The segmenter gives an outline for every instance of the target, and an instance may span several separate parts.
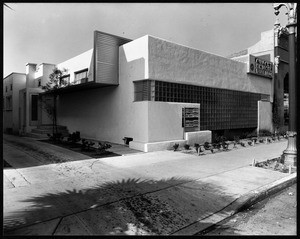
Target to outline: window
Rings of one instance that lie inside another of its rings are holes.
[[[7,96],[6,99],[6,110],[12,110],[12,96]]]
[[[5,91],[6,93],[8,89],[6,85],[5,87]]]
[[[38,79],[38,87],[42,86],[41,85],[41,79]]]
[[[74,82],[75,84],[86,83],[88,80],[88,75],[87,77],[88,71],[88,69],[86,69],[76,72],[75,73],[75,77]]]
[[[68,74],[69,75],[65,75],[60,78],[60,83],[59,81],[60,85],[61,86],[65,86],[70,84],[70,75]]]
[[[10,89],[12,92],[13,88],[13,84],[10,84]]]

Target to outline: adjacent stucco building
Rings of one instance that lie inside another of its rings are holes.
[[[19,90],[20,90],[26,87],[26,75],[23,73],[10,73],[3,81],[3,126],[4,132],[13,133],[18,133],[20,125],[19,124],[20,120],[19,119]]]

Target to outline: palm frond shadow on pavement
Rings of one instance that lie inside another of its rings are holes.
[[[180,178],[172,177],[172,178],[157,180],[144,180],[132,178],[109,182],[89,188],[80,190],[71,189],[63,192],[51,193],[27,199],[20,202],[30,206],[21,210],[4,213],[4,235],[16,235],[20,234],[37,235],[47,234],[62,235],[169,235],[195,222],[200,219],[208,216],[235,200],[232,195],[227,195],[225,190],[221,187],[212,183],[197,181],[187,178]],[[46,224],[48,225],[46,232],[42,226]]]

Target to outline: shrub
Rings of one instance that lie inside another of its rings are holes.
[[[112,147],[110,144],[106,143],[104,143],[98,142],[98,146],[96,150],[97,154],[103,154],[107,152],[106,150]]]
[[[90,151],[92,146],[95,144],[94,142],[86,140],[87,139],[82,139],[82,143],[81,148],[82,151]]]
[[[234,136],[234,140],[236,144],[239,144],[240,142],[240,140],[239,136]]]
[[[257,137],[257,133],[256,132],[252,132],[247,134],[247,138],[250,138]]]
[[[190,145],[189,144],[185,144],[184,147],[187,151],[188,150],[190,149]]]
[[[205,150],[209,150],[211,147],[210,143],[206,142],[205,142],[203,146],[204,146]]]
[[[198,153],[198,148],[199,150],[200,146],[198,143],[195,143],[194,146],[197,153]]]
[[[222,141],[222,146],[224,150],[228,150],[228,148],[229,144],[224,141]]]
[[[259,132],[259,136],[263,137],[266,136],[271,136],[272,134],[270,131],[266,130],[262,130],[260,131]]]
[[[178,148],[179,146],[180,145],[175,143],[173,146],[174,151],[176,151]]]
[[[48,139],[55,142],[62,142],[63,138],[64,138],[61,133],[54,133],[53,135],[49,134],[46,135],[50,138]]]
[[[67,140],[69,141],[67,142],[70,142],[74,144],[80,141],[81,140],[80,136],[80,132],[78,131],[75,132],[71,134],[70,133]]]

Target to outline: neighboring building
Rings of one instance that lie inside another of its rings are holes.
[[[12,73],[10,74],[4,78],[3,83],[3,128],[4,132],[11,133],[18,133],[19,129],[19,94],[19,90],[20,90],[26,87],[26,75],[23,73]]]
[[[289,67],[288,38],[288,31],[284,28],[279,26],[275,26],[273,30],[266,31],[261,33],[261,38],[259,42],[252,46],[242,51],[233,54],[227,57],[229,58],[249,64],[249,55],[252,55],[274,63],[274,76],[272,88],[271,101],[273,104],[273,111],[274,115],[278,118],[278,128],[286,128],[285,125],[288,125],[288,117],[286,105],[288,105],[288,77]]]
[[[68,73],[64,77],[71,84],[56,91],[59,96],[57,103],[58,124],[68,127],[69,132],[80,131],[82,137],[112,142],[122,144],[124,136],[130,138],[129,147],[145,151],[161,150],[169,147],[175,143],[204,143],[204,141],[211,141],[212,133],[232,135],[242,132],[253,132],[261,130],[272,130],[273,69],[271,49],[269,49],[270,58],[263,56],[256,59],[259,65],[269,65],[264,74],[253,73],[247,61],[254,59],[255,53],[245,55],[245,63],[197,50],[148,35],[132,40],[97,31],[94,31],[94,45],[92,49],[71,59],[56,65],[60,69],[64,68],[68,69]],[[42,91],[40,87],[45,84],[55,64],[42,64],[37,68],[35,64],[28,64],[26,75],[26,88],[19,92],[25,98],[20,100],[23,126],[19,129],[28,134],[36,127],[47,124],[51,124],[51,120],[36,102],[36,96]],[[42,95],[47,98],[47,93]]]
[[[48,78],[55,66],[54,64],[42,63],[38,65],[33,63],[26,63],[26,87],[18,91],[19,97],[19,134],[25,134],[31,132],[31,130],[35,129],[38,125],[42,123],[42,118],[39,114],[40,108],[39,98],[39,94],[44,91],[40,87],[48,82]],[[44,123],[49,123],[51,122],[47,117],[44,121]]]

